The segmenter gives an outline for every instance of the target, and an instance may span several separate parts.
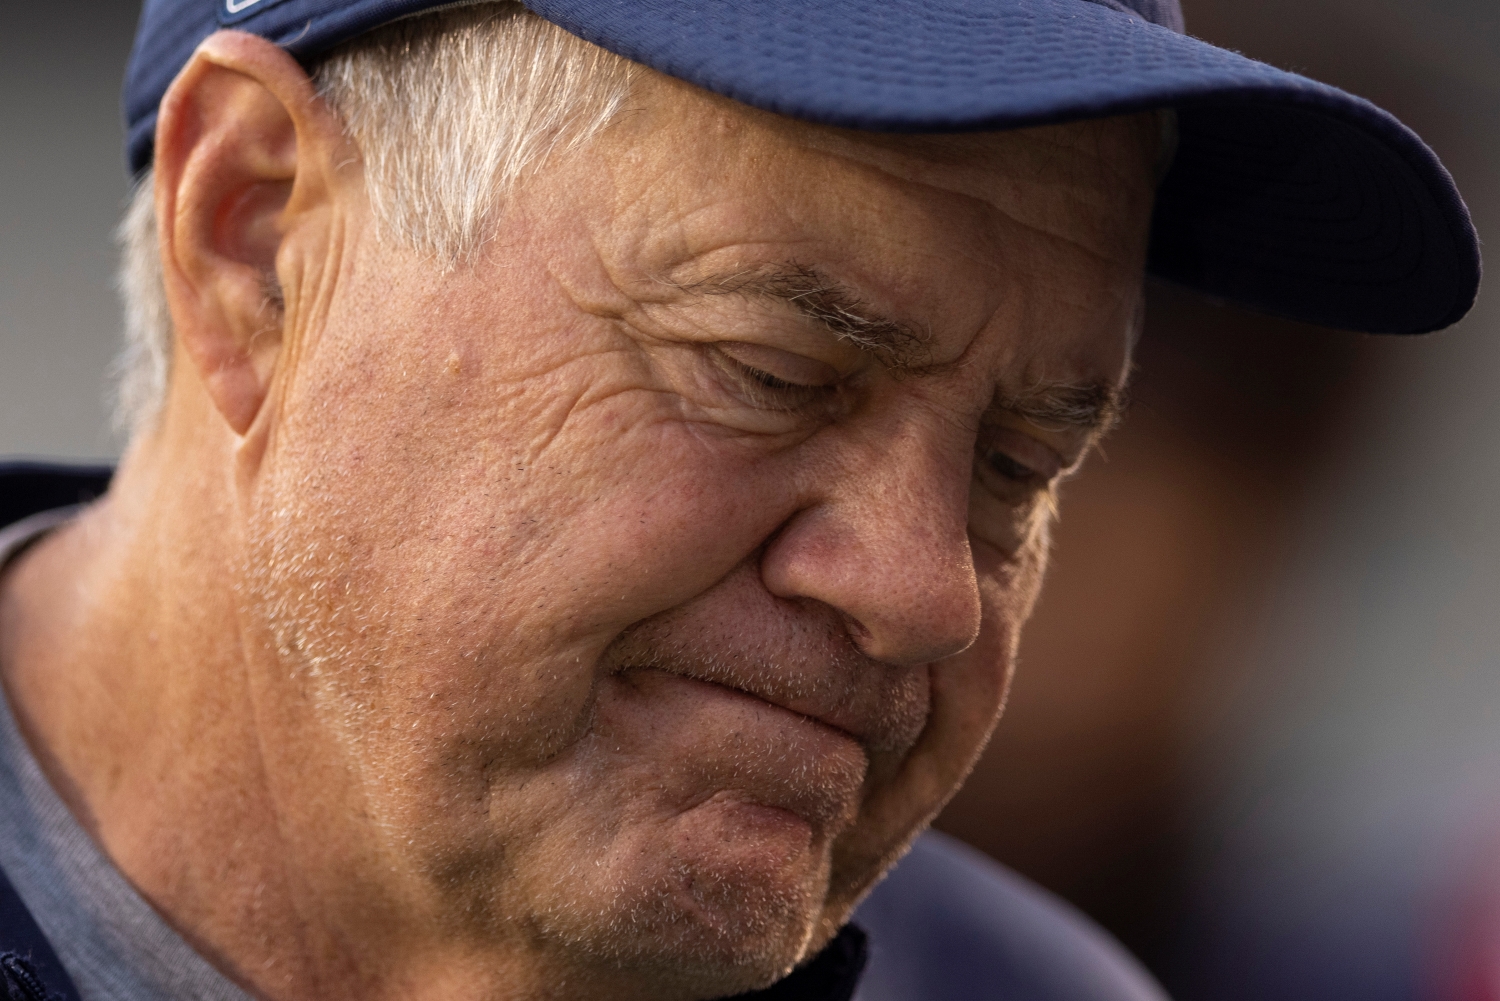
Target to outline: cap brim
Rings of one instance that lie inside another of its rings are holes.
[[[1179,109],[1178,155],[1160,190],[1149,261],[1153,274],[1265,312],[1333,327],[1384,333],[1420,333],[1448,326],[1469,311],[1481,278],[1478,243],[1467,211],[1446,169],[1414,133],[1376,106],[1332,87],[1269,66],[1088,0],[648,0],[527,0],[535,12],[603,48],[749,105],[812,122],[875,131],[940,132],[1008,129],[1171,106]]]
[[[1329,326],[1373,332],[1416,333],[1442,328],[1461,318],[1475,301],[1480,277],[1479,245],[1465,206],[1442,164],[1414,133],[1376,106],[1328,86],[1234,54],[1117,9],[1114,0],[526,0],[539,15],[608,50],[755,107],[810,121],[867,130],[929,132],[1007,129],[1171,106],[1179,109],[1178,155],[1159,192],[1148,268],[1158,276],[1262,311]],[[201,39],[217,28],[214,4],[147,0],[127,81],[128,150],[132,171],[148,166],[160,96]],[[385,22],[446,5],[434,0],[279,0],[250,7],[233,21],[306,59]]]

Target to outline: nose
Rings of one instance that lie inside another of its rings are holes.
[[[969,485],[972,469],[969,443],[954,444],[951,429],[928,432],[910,425],[893,435],[877,435],[864,442],[836,442],[814,461],[812,500],[787,522],[765,550],[761,571],[765,586],[778,597],[814,599],[844,614],[853,640],[867,656],[892,664],[917,665],[936,661],[967,649],[978,637],[981,615],[980,595],[967,528]]]

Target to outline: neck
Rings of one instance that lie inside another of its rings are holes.
[[[173,477],[160,461],[161,450],[148,443],[127,455],[108,496],[25,552],[0,579],[0,676],[18,724],[48,778],[81,824],[134,886],[197,947],[208,909],[221,910],[188,884],[216,881],[218,892],[253,909],[255,888],[234,870],[242,855],[227,850],[244,831],[244,817],[265,810],[265,784],[247,706],[244,665],[229,578],[220,563],[230,549],[215,528],[232,522],[224,512],[228,498],[206,477]],[[221,871],[205,874],[192,863],[215,858]]]
[[[341,844],[326,822],[309,838],[308,810],[286,806],[287,749],[266,747],[258,725],[284,708],[257,696],[251,655],[262,641],[243,632],[234,587],[237,513],[227,458],[199,453],[193,462],[166,463],[174,447],[155,441],[131,449],[105,498],[27,550],[0,578],[0,678],[20,729],[54,788],[113,864],[194,949],[252,994],[264,998],[452,999],[577,997],[580,984],[544,974],[518,955],[510,963],[453,949],[434,928],[393,927],[392,916],[412,909],[367,884],[376,866],[358,844]],[[315,807],[325,820],[358,812],[336,797]],[[294,750],[303,780],[329,756]],[[375,914],[374,927],[362,927],[349,913]]]

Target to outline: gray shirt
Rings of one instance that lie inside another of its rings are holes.
[[[213,968],[179,936],[124,878],[80,825],[51,786],[19,730],[0,689],[0,865],[48,939],[84,1001],[250,1001],[249,996]],[[21,548],[71,517],[75,510],[65,509],[34,516],[0,531],[0,571]]]

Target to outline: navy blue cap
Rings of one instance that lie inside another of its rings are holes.
[[[1481,268],[1477,235],[1454,182],[1430,148],[1389,113],[1343,91],[1235,54],[1184,34],[1178,0],[527,0],[535,13],[605,49],[758,108],[809,121],[872,131],[945,132],[1006,129],[1167,107],[1178,109],[1178,153],[1159,193],[1147,267],[1156,276],[1268,313],[1327,326],[1377,333],[1420,333],[1447,327],[1468,312],[1477,294]],[[220,27],[262,34],[305,61],[369,29],[424,10],[454,5],[443,0],[146,0],[124,88],[130,167],[138,172],[150,164],[158,103],[199,42]]]

